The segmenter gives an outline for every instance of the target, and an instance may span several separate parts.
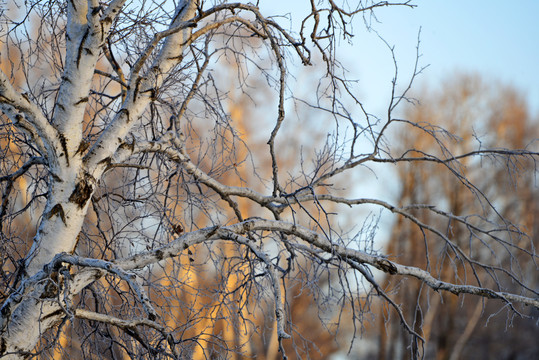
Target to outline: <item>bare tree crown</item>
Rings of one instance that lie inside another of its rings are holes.
[[[225,353],[248,356],[258,353],[300,356],[303,339],[294,310],[305,294],[320,306],[320,322],[351,328],[354,340],[374,299],[380,299],[401,322],[411,344],[412,357],[422,357],[423,331],[406,317],[401,306],[406,302],[390,293],[384,279],[394,278],[427,287],[445,297],[472,295],[498,302],[513,314],[527,316],[526,306],[539,309],[536,273],[535,239],[519,219],[512,219],[499,195],[490,191],[479,164],[485,160],[504,164],[508,175],[536,175],[537,143],[532,137],[500,148],[497,143],[471,139],[461,142],[433,117],[399,117],[401,106],[415,101],[408,95],[415,77],[424,69],[417,63],[410,79],[399,79],[394,53],[395,73],[385,114],[375,115],[363,106],[356,82],[350,81],[337,56],[340,41],[352,41],[354,26],[366,26],[387,6],[414,8],[413,2],[305,0],[305,18],[299,19],[282,9],[276,14],[265,14],[258,3],[191,0],[130,2],[123,0],[25,0],[2,10],[0,81],[0,152],[2,271],[0,327],[0,356],[9,359],[54,356],[68,336],[83,352],[102,359],[122,355],[134,358],[200,358]],[[407,177],[427,165],[459,183],[458,191],[472,207],[449,207],[433,198],[410,195],[397,204],[389,198],[357,198],[349,196],[359,187],[373,186],[365,170],[384,176],[398,176],[417,191],[434,185],[425,178],[409,183]],[[377,216],[365,216],[366,212],[394,218],[413,229],[404,234],[424,245],[418,257],[378,246]],[[478,166],[478,176],[468,170]]]

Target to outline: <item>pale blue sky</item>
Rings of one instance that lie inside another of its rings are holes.
[[[539,109],[539,22],[536,18],[539,14],[539,0],[517,0],[513,1],[491,0],[418,0],[418,8],[408,11],[402,9],[379,12],[380,31],[386,34],[388,40],[395,44],[405,57],[409,57],[408,50],[413,46],[418,28],[422,27],[421,40],[422,63],[431,65],[421,80],[431,83],[446,78],[456,71],[474,71],[480,73],[486,77],[512,84],[527,94],[535,114]]]
[[[417,7],[413,9],[403,8],[379,8],[376,13],[379,22],[373,26],[395,49],[401,74],[408,74],[414,61],[418,30],[421,26],[421,64],[430,66],[416,84],[419,89],[423,83],[433,84],[452,76],[457,72],[478,72],[487,78],[511,84],[526,93],[533,113],[539,112],[539,9],[539,0],[517,0],[513,1],[491,0],[416,0]],[[344,46],[341,50],[341,57],[354,78],[359,78],[361,85],[361,94],[372,112],[382,112],[392,76],[392,65],[389,52],[374,33],[363,32],[361,19],[358,19],[353,47]],[[261,7],[271,13],[304,13],[308,0],[272,0],[261,2]]]
[[[539,0],[416,0],[417,7],[413,9],[401,7],[378,9],[376,13],[379,23],[372,23],[375,29],[395,50],[403,86],[413,68],[419,29],[421,28],[421,65],[430,65],[417,81],[414,88],[419,91],[424,85],[435,86],[461,72],[477,73],[493,83],[500,81],[514,86],[527,97],[532,114],[539,117],[539,8]],[[365,32],[361,17],[358,17],[352,47],[342,42],[339,56],[350,73],[349,78],[359,79],[359,96],[369,112],[383,116],[389,99],[393,74],[393,63],[389,50],[374,32]],[[283,14],[289,12],[293,15],[308,12],[308,0],[261,0],[261,6],[264,13]],[[397,185],[387,181],[391,176],[381,176],[385,181],[372,180],[369,186],[358,186],[356,196],[378,196],[393,201],[399,190]],[[379,239],[384,239],[391,226],[391,218],[385,217]],[[369,181],[362,177],[360,181]]]

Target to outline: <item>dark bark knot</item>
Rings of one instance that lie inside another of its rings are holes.
[[[84,141],[81,141],[77,150],[75,153],[76,154],[82,154],[87,150],[90,145],[90,143],[86,141],[82,140]]]
[[[379,266],[379,269],[383,271],[392,275],[397,274],[398,271],[396,267],[393,263],[388,260],[384,259],[382,259],[377,261],[377,265]]]
[[[62,205],[58,203],[54,206],[51,209],[45,216],[46,219],[50,219],[54,216],[59,216],[65,225],[66,223],[66,219],[64,211]]]
[[[80,99],[79,98],[79,102],[78,100],[74,105],[76,105],[74,106],[87,103],[89,98],[88,97],[84,97]]]
[[[66,139],[63,134],[59,134],[59,140],[62,147],[63,153],[65,155],[66,159],[67,166],[69,167],[69,158]],[[61,153],[60,156],[62,155]]]
[[[58,284],[54,281],[51,279],[49,279],[46,284],[44,289],[40,296],[41,299],[47,299],[56,298],[58,294],[59,290]],[[51,273],[51,277],[57,277],[57,273],[53,273],[52,275]]]
[[[126,149],[133,153],[135,149],[135,140],[133,137],[132,142],[122,142],[122,139],[119,138],[118,141],[119,142],[121,143],[119,147],[121,149]]]
[[[0,341],[0,355],[6,354],[5,353],[7,349],[7,346],[5,341],[4,338],[1,338]]]
[[[86,174],[86,176],[79,180],[75,187],[74,191],[70,196],[69,201],[73,203],[77,204],[80,209],[84,208],[84,207],[90,198],[93,192],[94,187],[93,182],[90,176]]]

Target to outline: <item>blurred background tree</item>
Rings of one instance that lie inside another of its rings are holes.
[[[509,222],[504,223],[509,232],[502,234],[504,224],[499,228],[493,227],[490,231],[504,240],[498,244],[487,243],[482,252],[473,254],[481,261],[487,261],[489,257],[496,257],[508,268],[513,268],[531,281],[531,286],[537,288],[539,279],[534,254],[522,254],[516,258],[507,249],[531,241],[536,248],[539,244],[539,194],[534,170],[537,165],[533,158],[508,158],[504,160],[488,155],[473,159],[464,160],[459,168],[453,170],[435,162],[422,164],[400,163],[397,167],[398,183],[401,188],[399,206],[410,204],[433,204],[440,210],[471,220],[468,225],[442,218],[428,207],[411,210],[411,214],[425,224],[436,224],[445,229],[445,235],[459,244],[468,254],[476,252],[476,243],[482,240],[473,229],[474,217],[480,217],[495,224],[498,219],[503,218],[521,226],[525,233],[519,231]],[[538,119],[528,114],[526,101],[519,91],[507,85],[484,79],[479,75],[461,74],[452,78],[439,86],[437,91],[426,89],[418,95],[419,105],[408,108],[404,117],[420,127],[427,126],[429,133],[420,128],[400,132],[398,138],[400,151],[422,155],[437,153],[465,154],[488,148],[532,148],[537,146]],[[424,353],[427,359],[451,360],[484,358],[497,359],[536,359],[539,355],[539,347],[536,342],[537,328],[533,322],[514,317],[506,306],[498,302],[487,302],[468,296],[449,296],[431,291],[420,284],[405,284],[397,277],[386,279],[385,286],[402,305],[407,318],[425,338]],[[516,289],[511,280],[495,277],[492,273],[478,274],[468,266],[463,266],[462,258],[445,245],[433,240],[432,236],[414,224],[398,218],[393,229],[387,249],[388,255],[407,264],[418,264],[433,271],[446,281],[473,278],[485,284],[503,281],[508,288]],[[379,346],[372,358],[385,359],[405,359],[409,356],[402,346],[410,341],[400,326],[400,319],[389,315],[384,308],[384,317],[378,319],[377,335]],[[444,145],[431,134],[442,129],[448,130]],[[537,318],[537,309],[524,307],[521,311],[524,317]],[[496,211],[484,204],[484,197],[496,199]],[[452,171],[459,171],[458,177],[453,176]]]

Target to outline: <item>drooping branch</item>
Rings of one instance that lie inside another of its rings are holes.
[[[371,266],[392,276],[399,275],[413,277],[437,291],[446,291],[455,294],[470,294],[487,298],[502,300],[512,306],[515,302],[539,308],[539,299],[497,291],[488,288],[469,285],[461,285],[449,283],[433,277],[429,272],[416,267],[402,265],[390,260],[383,256],[374,255],[335,244],[316,232],[299,225],[282,221],[268,220],[254,218],[230,226],[215,226],[184,234],[169,244],[156,249],[112,262],[85,258],[64,254],[58,255],[53,262],[47,265],[44,270],[23,282],[19,291],[11,296],[3,305],[3,313],[13,308],[21,308],[21,304],[30,300],[29,294],[39,289],[38,285],[49,276],[52,271],[60,266],[63,261],[83,268],[71,277],[73,282],[69,288],[74,294],[108,272],[118,274],[123,278],[129,280],[129,276],[123,276],[127,271],[138,270],[167,259],[174,258],[191,246],[203,242],[222,239],[226,239],[248,246],[257,253],[264,262],[270,261],[266,255],[249,245],[251,240],[235,236],[249,234],[258,231],[267,231],[287,234],[300,239],[307,244],[322,251],[326,255],[317,254],[317,256],[329,256],[345,262],[353,261],[362,266]],[[279,313],[279,291],[274,289],[277,310]],[[272,281],[276,281],[278,275],[272,274]],[[143,304],[145,298],[139,295]],[[52,307],[50,311],[54,312],[56,308]],[[286,338],[284,331],[281,337]],[[133,286],[135,293],[137,287]]]
[[[256,218],[229,226],[213,227],[190,233],[181,236],[173,242],[156,250],[141,254],[115,262],[116,264],[126,270],[140,268],[173,256],[177,256],[178,252],[196,243],[219,238],[219,234],[229,232],[242,235],[254,231],[265,231],[280,232],[297,237],[309,244],[324,251],[327,255],[336,255],[342,258],[350,258],[360,264],[369,265],[390,275],[397,275],[412,276],[435,290],[442,290],[456,294],[470,294],[495,299],[499,299],[510,304],[514,302],[539,307],[539,299],[496,291],[486,288],[469,285],[461,285],[445,282],[435,278],[427,271],[416,267],[401,265],[382,256],[373,255],[332,243],[326,238],[318,233],[298,225],[283,221],[268,220]]]
[[[287,339],[291,337],[285,330],[285,314],[283,306],[283,300],[281,292],[280,277],[276,267],[270,259],[268,255],[255,247],[252,240],[239,235],[235,233],[233,233],[220,229],[219,233],[222,238],[226,240],[230,240],[248,247],[255,255],[258,258],[266,265],[268,271],[274,294],[275,314],[277,326],[277,334],[280,342],[283,339]]]

